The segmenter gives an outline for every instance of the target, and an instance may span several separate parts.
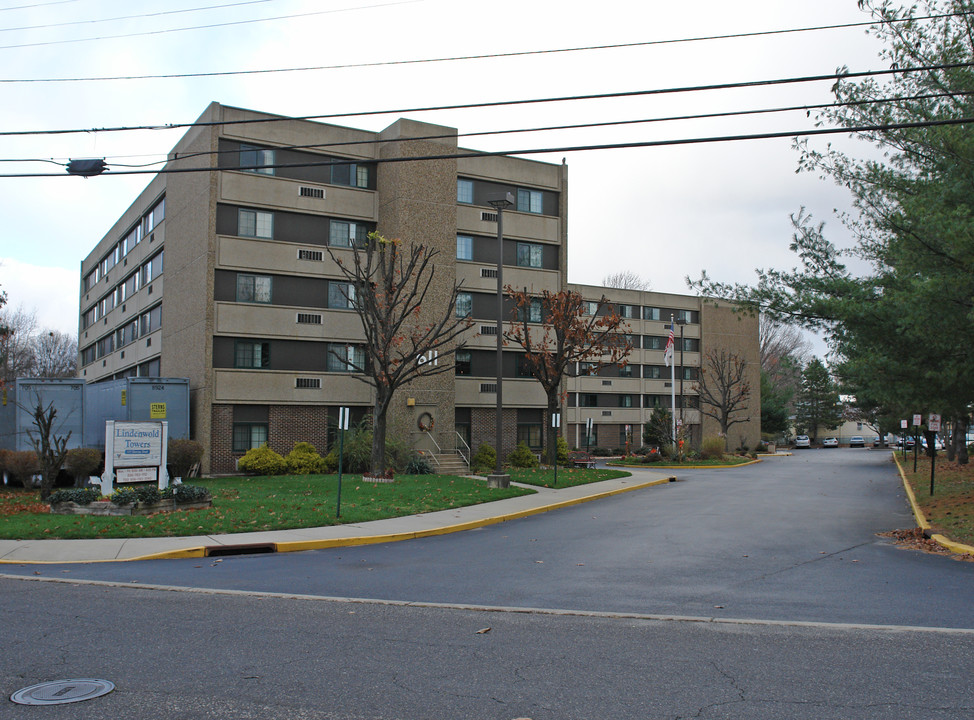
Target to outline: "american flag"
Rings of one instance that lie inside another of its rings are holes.
[[[664,363],[668,368],[673,363],[674,347],[674,328],[672,322],[671,324],[667,342],[664,353]]]

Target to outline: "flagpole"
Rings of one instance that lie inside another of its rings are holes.
[[[675,395],[675,360],[673,351],[674,333],[674,317],[671,313],[671,324],[668,342],[669,362],[671,369],[671,409],[672,431],[672,438],[675,450],[677,441]]]

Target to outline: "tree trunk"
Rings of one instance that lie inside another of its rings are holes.
[[[943,427],[945,431],[945,449],[948,462],[955,462],[957,452],[958,420],[955,420],[949,423],[945,423]]]
[[[372,447],[370,465],[370,471],[377,476],[385,472],[386,467],[385,446],[387,421],[388,399],[377,391],[374,407],[373,420]]]
[[[957,462],[960,464],[968,464],[969,461],[967,443],[968,417],[965,415],[959,418],[955,424],[954,437],[955,446],[957,453]]]

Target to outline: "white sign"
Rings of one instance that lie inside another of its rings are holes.
[[[438,350],[432,350],[427,354],[422,354],[418,355],[417,360],[418,364],[422,365],[428,362],[432,362],[434,366],[438,365]]]
[[[922,423],[922,416],[919,414],[914,414],[913,417],[913,425],[916,426],[920,426]]]
[[[162,461],[162,427],[160,423],[127,423],[115,422],[112,443],[113,467],[140,467],[153,466],[158,467]]]
[[[561,413],[553,413],[551,417],[552,424],[552,428],[560,428],[561,417]]]
[[[930,414],[928,420],[928,429],[932,432],[939,432],[941,428],[941,416],[937,414]]]
[[[340,407],[339,412],[338,429],[343,430],[349,430],[349,422],[350,408],[346,407]]]
[[[907,429],[908,425],[908,421],[904,419],[902,420],[901,421],[901,426],[900,424],[901,429]]]
[[[156,483],[159,475],[156,467],[146,467],[144,468],[119,468],[116,472],[116,482],[120,484],[123,483]]]

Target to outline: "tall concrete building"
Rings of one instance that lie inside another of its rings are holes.
[[[456,129],[401,119],[379,133],[259,113],[213,103],[170,152],[169,161],[81,264],[80,376],[91,383],[128,375],[190,378],[193,436],[205,446],[204,473],[229,473],[246,450],[266,442],[284,454],[299,440],[327,449],[339,407],[351,406],[353,422],[366,416],[373,404],[372,390],[348,366],[361,356],[364,335],[358,315],[349,307],[349,289],[331,256],[351,258],[351,247],[372,232],[435,248],[435,281],[428,303],[441,307],[450,300],[455,281],[461,284],[456,313],[470,317],[473,325],[452,371],[417,380],[398,393],[390,410],[390,431],[417,448],[450,450],[494,442],[496,384],[497,215],[486,199],[494,193],[512,193],[516,205],[504,213],[503,282],[536,293],[567,288],[567,166],[485,154],[458,148]],[[591,378],[568,378],[568,441],[580,446],[578,430],[590,402],[637,402],[599,418],[601,444],[615,446],[619,425],[641,423],[652,411],[659,388],[653,378],[657,337],[670,309],[685,311],[685,365],[698,368],[711,314],[698,299],[573,286],[595,301],[604,293],[638,314],[639,374],[590,391]],[[543,435],[545,399],[538,382],[521,375],[514,347],[503,352],[505,454],[521,439],[536,448]],[[756,361],[756,322],[716,320],[712,330]],[[428,412],[435,420],[432,432],[423,431],[416,420]],[[629,400],[604,399],[614,394],[631,396]]]

